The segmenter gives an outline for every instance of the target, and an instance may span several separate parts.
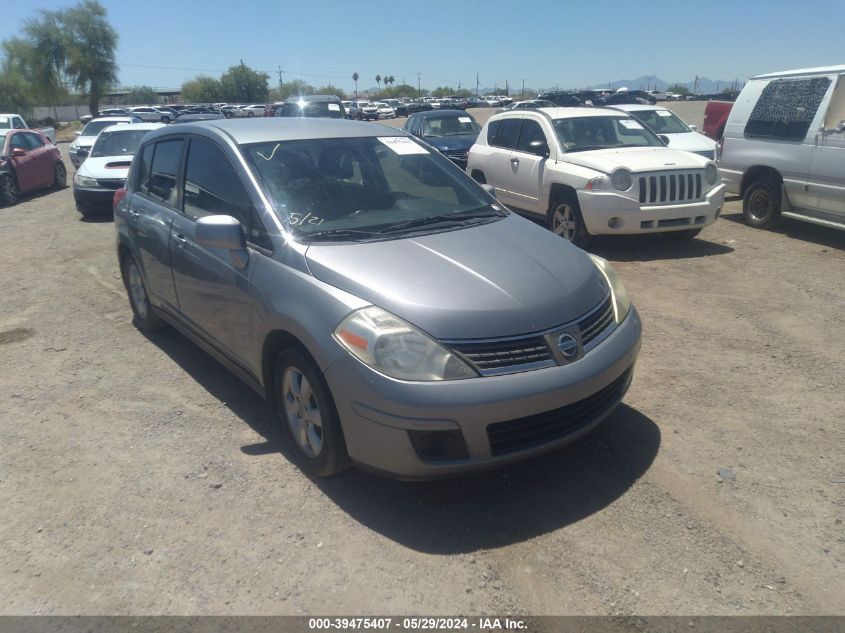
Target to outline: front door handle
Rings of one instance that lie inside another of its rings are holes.
[[[175,239],[179,248],[184,247],[187,242],[187,239],[181,234],[176,234],[178,235],[174,235],[174,239]]]
[[[519,164],[519,158],[517,157],[512,157],[510,160],[512,164],[516,166],[517,165]]]
[[[136,210],[132,209],[129,209],[129,214],[131,219],[133,220],[137,220],[140,216],[140,212]]]

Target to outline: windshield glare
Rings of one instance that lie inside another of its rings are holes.
[[[98,121],[88,123],[83,130],[81,136],[97,136],[104,129],[113,125],[126,124],[126,122],[118,121]]]
[[[321,101],[312,101],[314,102],[294,103],[285,103],[280,109],[276,116],[285,117],[300,117],[323,118],[344,118],[344,114],[339,103],[335,102]]]
[[[423,125],[422,132],[423,136],[432,137],[437,137],[468,134],[477,134],[481,128],[470,116],[450,116],[436,118],[432,117],[423,119]]]
[[[663,134],[684,133],[691,132],[690,128],[678,117],[673,113],[667,110],[639,110],[631,112],[630,114],[646,125],[657,134]]]
[[[654,133],[644,127],[640,122],[633,118],[620,116],[591,116],[560,119],[554,120],[554,126],[559,140],[564,151],[571,152],[610,148],[637,147],[649,146],[662,148],[663,144]]]
[[[113,156],[121,156],[134,155],[143,138],[148,130],[128,130],[105,132],[99,135],[92,149],[90,156],[94,157]]]
[[[406,137],[368,137],[364,138],[324,139],[250,144],[243,149],[259,182],[294,232],[303,237],[328,231],[361,231],[363,237],[402,224],[444,215],[445,224],[456,221],[479,222],[477,214],[494,218],[505,214],[470,180],[460,174],[448,160]],[[472,219],[461,219],[461,213],[474,215]]]

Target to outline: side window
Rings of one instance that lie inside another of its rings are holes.
[[[18,118],[17,116],[13,118],[13,125],[14,129],[25,129],[25,126],[23,121],[19,116]]]
[[[539,149],[547,147],[547,140],[540,124],[536,121],[524,118],[516,150],[536,154],[537,154]]]
[[[148,194],[153,199],[174,207],[176,206],[178,191],[176,187],[184,144],[182,139],[170,141],[161,141],[156,144],[150,172]]]
[[[830,84],[830,79],[823,77],[802,79],[782,79],[772,80],[763,90],[749,117],[745,130],[745,136],[797,141],[806,138],[809,127]]]
[[[26,142],[22,133],[15,133],[12,137],[9,143],[10,149],[22,149],[29,152],[30,147]]]
[[[38,149],[44,146],[44,141],[36,134],[26,132],[21,134],[23,135],[25,141],[29,146],[30,149]]]
[[[505,148],[513,149],[516,148],[521,124],[523,120],[515,118],[504,119],[498,129],[493,139],[493,145]]]
[[[141,193],[149,195],[149,181],[150,171],[154,147],[152,143],[145,146],[141,154],[141,160],[138,166],[138,174],[136,178],[137,186],[137,190]]]
[[[494,140],[496,136],[501,125],[501,120],[497,121],[494,121],[488,124],[487,135],[487,141],[488,145],[493,145]]]

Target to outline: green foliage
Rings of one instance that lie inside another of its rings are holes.
[[[347,98],[345,91],[338,87],[331,84],[327,84],[316,88],[314,94],[319,94],[334,95],[338,96],[342,100]]]
[[[389,87],[382,90],[381,95],[382,98],[400,98],[402,97],[413,98],[417,97],[417,87],[406,84],[400,84],[398,85]],[[422,92],[425,94],[425,90]]]
[[[272,89],[267,97],[271,101],[283,101],[290,97],[300,95],[315,94],[315,90],[314,86],[302,80],[297,79],[286,82],[281,89]]]
[[[471,92],[467,89],[462,89],[458,90],[449,86],[441,86],[443,87],[438,87],[431,92],[431,96],[437,98],[447,97],[452,96],[467,97],[471,96]]]
[[[0,112],[8,112],[19,113],[25,116],[29,115],[32,103],[26,82],[20,77],[9,71],[0,72]]]
[[[687,87],[680,84],[674,84],[667,87],[665,92],[669,92],[679,94],[688,94],[689,90]]]
[[[254,70],[244,64],[242,60],[239,65],[230,67],[220,78],[220,82],[222,89],[222,101],[248,103],[259,103],[266,102],[269,94],[269,74]]]
[[[121,98],[122,103],[129,105],[154,105],[160,103],[161,99],[154,88],[147,86],[137,86],[130,89],[128,93]]]
[[[200,75],[182,84],[181,89],[182,101],[189,103],[213,103],[222,101],[222,95],[223,89],[220,81],[212,77],[205,75]]]

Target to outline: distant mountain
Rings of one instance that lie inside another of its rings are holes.
[[[610,82],[609,84],[597,84],[591,87],[608,87],[615,90],[624,87],[631,89],[656,90],[665,90],[669,85],[679,84],[685,86],[692,92],[695,87],[695,80],[667,82],[653,75],[648,76],[643,76],[633,79],[622,79]],[[698,94],[713,94],[718,92],[727,87],[731,87],[736,83],[738,88],[741,88],[742,83],[735,80],[714,80],[704,77],[699,77],[697,91]]]

